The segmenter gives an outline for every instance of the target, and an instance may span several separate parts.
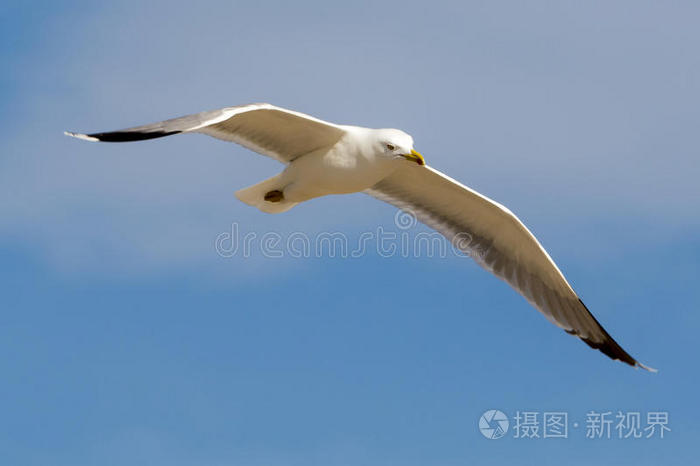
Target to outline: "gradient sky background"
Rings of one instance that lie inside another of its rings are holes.
[[[0,309],[0,465],[369,465],[556,464],[696,462],[700,424],[697,332],[699,328],[700,72],[698,2],[595,1],[587,2],[192,2],[4,1],[0,7]],[[394,209],[361,194],[315,200],[282,215],[268,216],[235,200],[233,192],[277,173],[281,165],[236,146],[202,136],[176,137],[129,145],[89,144],[62,136],[62,130],[110,130],[219,107],[265,100],[339,123],[401,128],[411,133],[430,164],[508,206],[530,226],[606,329],[634,356],[661,371],[654,375],[613,362],[550,324],[513,291],[465,258],[383,257],[371,250],[359,258],[220,257],[214,240],[236,223],[243,232],[347,232],[351,239],[381,226],[394,231]],[[668,411],[672,431],[663,439],[589,440],[582,428],[572,429],[568,439],[486,440],[477,429],[478,416],[491,407],[506,411],[569,411],[570,422],[584,423],[587,411]]]

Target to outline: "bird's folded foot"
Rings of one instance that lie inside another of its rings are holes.
[[[264,196],[264,200],[268,202],[274,202],[272,203],[281,202],[284,198],[284,196],[282,191],[278,190],[274,190],[267,192]]]

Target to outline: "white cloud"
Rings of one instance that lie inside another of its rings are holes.
[[[5,117],[0,166],[0,237],[26,242],[54,267],[75,273],[141,273],[199,266],[218,269],[212,240],[233,221],[263,229],[319,231],[325,228],[364,230],[391,211],[361,196],[316,201],[282,216],[268,217],[235,201],[233,191],[275,174],[282,166],[237,147],[202,137],[190,136],[126,145],[89,144],[62,136],[62,130],[108,130],[216,107],[265,100],[342,123],[401,127],[412,133],[429,163],[508,205],[554,248],[564,250],[568,238],[590,225],[626,225],[637,234],[674,236],[698,227],[696,199],[700,198],[698,144],[694,134],[699,102],[694,44],[699,34],[690,22],[677,18],[678,31],[658,30],[654,15],[611,13],[602,23],[587,10],[558,11],[560,22],[545,21],[534,11],[519,12],[530,20],[501,15],[490,7],[467,11],[457,2],[447,13],[410,6],[398,13],[391,7],[269,4],[234,6],[229,3],[183,8],[151,2],[137,6],[125,3],[79,12],[66,12],[44,25],[45,41],[12,64],[16,88]],[[594,247],[615,249],[628,240],[618,234],[607,246],[603,234]]]

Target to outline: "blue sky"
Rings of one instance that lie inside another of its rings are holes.
[[[0,463],[18,465],[150,464],[155,465],[424,465],[617,462],[636,465],[694,461],[699,420],[696,367],[700,264],[700,196],[697,127],[700,106],[699,7],[695,2],[330,2],[59,2],[4,2],[0,9],[0,100],[0,375]],[[244,234],[345,232],[352,241],[380,227],[395,231],[394,209],[361,194],[315,200],[278,216],[265,215],[236,201],[233,192],[279,172],[279,164],[232,145],[201,136],[176,137],[129,145],[91,145],[62,136],[62,130],[109,130],[214,108],[263,100],[340,123],[402,128],[410,133],[430,164],[504,204],[519,215],[544,244],[594,314],[629,353],[661,371],[656,376],[615,363],[552,326],[513,291],[463,257],[383,257],[371,248],[360,257],[220,257],[215,239],[236,224]],[[672,431],[663,439],[586,439],[584,428],[572,429],[568,439],[485,439],[476,427],[480,414],[494,407],[514,416],[516,411],[563,411],[583,425],[587,411],[668,411]]]

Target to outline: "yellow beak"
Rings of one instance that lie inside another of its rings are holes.
[[[402,154],[402,156],[408,160],[416,163],[419,165],[425,165],[425,161],[423,156],[418,152],[416,150],[412,149],[410,154]]]

